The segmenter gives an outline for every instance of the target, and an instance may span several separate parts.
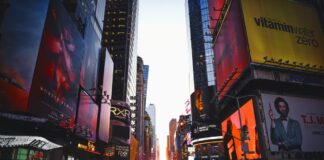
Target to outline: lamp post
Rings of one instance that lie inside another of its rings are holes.
[[[244,143],[245,138],[244,140],[243,136],[244,138],[243,134],[244,134],[243,132],[241,115],[240,108],[239,99],[249,97],[258,97],[255,95],[247,95],[235,97],[236,96],[226,95],[221,95],[219,96],[228,97],[234,99],[235,99],[236,103],[236,105],[238,112],[239,119],[240,129],[240,136],[242,137],[240,137],[242,148],[241,146],[244,155],[244,159],[246,159],[246,155],[247,149],[246,151],[245,147],[243,147]],[[218,94],[217,95],[218,97]]]

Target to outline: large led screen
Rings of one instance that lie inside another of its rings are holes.
[[[79,104],[78,113],[75,130],[75,134],[88,140],[95,142],[96,140],[96,135],[98,111],[98,106],[88,94],[83,91],[81,91],[80,95],[80,99]]]
[[[312,66],[316,65],[317,67],[324,66],[324,37],[319,20],[318,16],[314,7],[298,2],[286,0],[243,0],[242,3],[245,23],[248,39],[251,57],[252,62],[265,63],[264,56],[275,61],[282,61],[282,63],[295,64],[300,65],[300,64]],[[273,65],[283,65],[279,63]]]
[[[97,85],[98,81],[98,76],[99,56],[101,47],[100,40],[94,29],[94,26],[92,26],[92,23],[88,23],[85,34],[85,52],[83,62],[81,69],[81,73],[80,78],[81,78],[80,85],[87,89],[93,93],[95,93],[96,89],[98,89]]]
[[[48,0],[9,0],[10,5],[6,9],[2,8],[2,12],[4,13],[0,28],[0,110],[5,111],[28,112],[28,98],[34,72],[39,47],[47,13],[49,2]]]
[[[324,120],[324,100],[291,96],[278,95],[270,94],[262,94],[262,98],[267,132],[268,142],[270,145],[270,151],[304,151],[308,152],[319,151],[324,151],[324,126],[323,128]]]
[[[103,82],[103,91],[102,95],[103,95],[101,103],[100,121],[99,132],[99,137],[102,141],[107,142],[108,142],[109,136],[110,116],[111,104],[110,99],[111,101],[112,87],[113,75],[113,71],[114,67],[113,62],[107,50],[103,48],[102,52],[105,56]]]
[[[243,19],[242,19],[240,6],[238,0],[232,0],[230,7],[215,43],[214,49],[215,61],[215,66],[217,90],[219,92],[222,94],[226,94],[228,90],[232,85],[240,76],[247,66],[249,61],[247,44],[244,36]]]
[[[53,0],[51,2],[44,29],[33,81],[30,95],[29,106],[30,112],[35,115],[48,118],[51,121],[59,125],[66,124],[61,127],[73,126],[72,122],[75,118],[78,92],[79,87],[81,64],[84,52],[84,45],[83,40],[75,25],[66,11],[61,2]]]
[[[240,130],[241,128],[239,116],[239,112],[237,110],[221,123],[221,127],[222,126],[225,154],[227,154],[227,158],[235,160],[236,159],[243,159],[243,155],[242,146],[250,153],[245,155],[247,159],[257,159],[261,158],[260,148],[259,144],[259,140],[257,130],[256,122],[253,105],[253,101],[252,99],[247,102],[243,104],[239,111],[240,111],[242,128],[244,128],[244,131],[248,132],[248,135],[244,141],[244,144],[241,143],[241,137]]]

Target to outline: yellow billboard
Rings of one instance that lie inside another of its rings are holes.
[[[301,66],[319,69],[324,66],[324,38],[322,30],[321,30],[318,16],[315,10],[312,6],[288,0],[242,0],[242,4],[243,12],[250,52],[252,62],[258,63],[273,62],[272,64],[276,65]]]

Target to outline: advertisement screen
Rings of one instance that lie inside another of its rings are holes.
[[[307,5],[292,1],[284,0],[243,0],[242,2],[244,17],[248,38],[251,57],[252,62],[263,63],[265,62],[264,57],[278,61],[281,59],[281,61],[292,65],[294,62],[299,65],[301,64],[308,65],[324,66],[324,38],[323,33],[321,30],[319,19],[315,9],[311,5]],[[276,65],[283,65],[279,63]]]
[[[222,94],[226,94],[228,90],[235,81],[239,78],[241,74],[247,66],[249,61],[247,43],[243,33],[245,32],[243,27],[243,23],[240,6],[238,0],[232,0],[231,4],[220,32],[218,36],[214,47],[215,63],[216,81],[217,87],[217,92],[220,92]]]
[[[78,113],[78,117],[77,118],[75,134],[93,142],[96,141],[96,132],[97,124],[98,110],[98,106],[91,98],[88,94],[83,91],[81,91],[80,98]]]
[[[111,141],[113,144],[122,145],[120,146],[124,145],[129,146],[130,142],[130,109],[128,104],[122,101],[117,101],[115,100],[111,102],[111,120],[110,120],[112,132],[111,130],[111,137],[112,141]]]
[[[253,107],[253,103],[252,99],[243,105],[240,109],[241,120],[242,126],[242,130],[248,134],[245,138],[243,145],[241,142],[240,128],[240,122],[238,110],[232,114],[226,119],[221,124],[223,132],[225,153],[228,159],[243,159],[243,150],[244,150],[250,153],[245,155],[247,159],[257,159],[261,158],[260,148],[259,144],[259,140],[256,125],[256,121]]]
[[[103,97],[101,105],[100,121],[99,132],[99,137],[102,141],[107,142],[108,142],[109,136],[110,116],[111,104],[110,100],[111,100],[112,89],[113,73],[114,65],[112,60],[107,50],[105,49],[102,50],[103,53],[101,54],[105,54],[104,70],[103,81],[103,94],[102,92]]]
[[[0,111],[28,112],[28,98],[34,72],[39,47],[47,13],[49,2],[48,0],[23,0],[25,1],[10,0],[10,5],[8,8],[1,10],[3,17],[0,28]]]
[[[213,29],[214,30],[217,23],[220,17],[222,10],[224,6],[225,0],[208,0],[208,7],[209,13],[211,20],[210,18],[210,23],[211,33],[213,33]]]
[[[78,92],[79,87],[81,64],[84,52],[84,45],[83,40],[74,23],[73,23],[65,9],[59,1],[51,1],[49,10],[45,24],[40,48],[31,90],[30,94],[29,105],[30,112],[38,116],[47,118],[56,124],[66,124],[61,127],[73,127],[73,122],[75,118]]]
[[[268,94],[262,94],[262,98],[265,116],[265,120],[266,124],[268,141],[271,151],[304,151],[308,152],[319,151],[324,151],[324,100],[320,100],[316,99],[288,96]]]
[[[83,62],[81,70],[81,72],[80,79],[81,77],[80,85],[87,89],[92,91],[92,92],[96,91],[97,87],[98,79],[98,71],[99,55],[101,47],[100,40],[95,31],[91,23],[88,23],[85,33],[85,50]]]

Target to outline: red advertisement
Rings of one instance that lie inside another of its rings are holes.
[[[253,106],[253,102],[254,101],[250,100],[244,104],[240,109],[241,120],[242,128],[240,122],[239,115],[238,111],[235,112],[222,122],[222,130],[223,132],[225,153],[227,159],[235,160],[236,159],[243,159],[243,150],[245,150],[246,155],[246,159],[260,159],[261,157],[258,135],[256,125],[256,121]],[[241,127],[243,132],[247,133],[247,137],[241,137],[240,131]],[[241,140],[243,138],[243,144]]]
[[[80,96],[80,100],[79,104],[77,122],[76,120],[75,134],[84,138],[91,141],[96,141],[96,132],[97,124],[98,110],[98,106],[91,98],[88,94],[83,91],[81,91]]]
[[[225,19],[224,23],[218,36],[214,48],[215,62],[215,66],[217,90],[220,94],[226,94],[228,90],[236,80],[240,77],[242,72],[247,68],[249,62],[248,49],[246,39],[244,35],[244,30],[243,23],[240,6],[238,0],[233,0],[230,7]]]
[[[103,98],[101,102],[100,122],[99,129],[99,139],[103,141],[108,143],[109,137],[110,119],[111,101],[110,103],[112,91],[113,71],[114,67],[113,62],[109,54],[105,48],[103,51],[105,55],[104,75],[103,76],[103,94],[102,92]]]
[[[210,24],[211,32],[212,34],[214,30],[217,23],[220,18],[221,13],[224,6],[224,4],[225,0],[208,0],[208,6],[209,14],[211,19],[210,20]]]
[[[27,104],[35,67],[39,47],[41,40],[49,3],[49,0],[25,0],[23,1],[10,1],[10,7],[9,7],[0,11],[5,13],[1,20],[0,39],[0,111],[28,112],[28,106]]]
[[[75,25],[62,5],[59,1],[51,1],[49,10],[46,21],[38,57],[31,90],[29,104],[29,111],[35,115],[48,118],[49,120],[62,127],[73,128],[76,111],[77,99],[79,87],[81,64],[84,52],[84,45],[83,40]]]

